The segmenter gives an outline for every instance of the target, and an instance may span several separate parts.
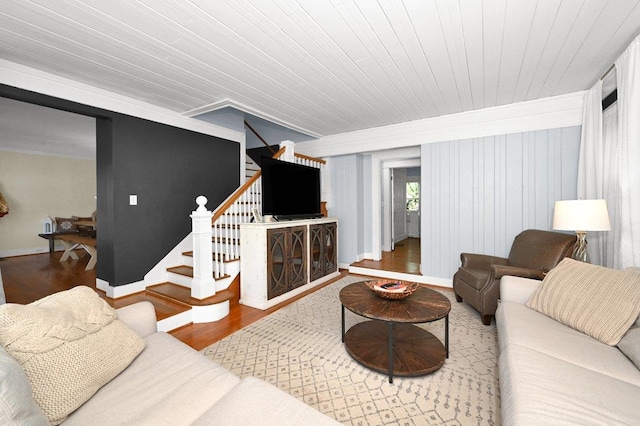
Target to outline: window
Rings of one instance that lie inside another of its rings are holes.
[[[420,207],[420,197],[419,182],[406,182],[406,207],[407,211],[419,211]]]

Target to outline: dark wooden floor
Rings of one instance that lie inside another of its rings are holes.
[[[62,252],[0,258],[0,264],[7,302],[24,304],[29,303],[51,294],[72,288],[78,285],[85,285],[95,289],[96,276],[95,269],[88,272],[84,270],[89,257],[83,257],[79,250],[80,260],[59,262]],[[309,291],[267,310],[261,310],[238,304],[232,305],[228,316],[214,323],[187,325],[169,333],[195,349],[200,350],[300,298],[322,287],[322,286]],[[419,240],[413,239],[405,244],[397,246],[395,252],[383,254],[383,259],[379,262],[368,261],[368,268],[407,272],[414,270],[416,261],[419,266]],[[103,293],[99,292],[110,304],[116,308],[143,300],[148,300],[148,296],[142,293],[116,299],[109,299]],[[341,276],[325,284],[327,285],[350,273],[342,271]],[[157,305],[158,301],[153,300],[156,310],[161,309]],[[418,249],[416,258],[416,240]]]

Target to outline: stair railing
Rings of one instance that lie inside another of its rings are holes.
[[[249,222],[253,216],[254,209],[261,213],[261,172],[259,171],[226,199],[214,212],[212,218],[213,269],[214,277],[221,278],[224,273],[224,263],[239,259],[240,254],[239,239],[239,232],[240,224]]]
[[[258,172],[226,199],[213,213],[212,222],[213,276],[217,279],[223,277],[225,272],[224,264],[231,261],[238,260],[240,256],[239,228],[242,223],[250,222],[256,211],[262,215],[261,178],[261,171]],[[326,162],[323,160],[294,153],[294,163],[323,169]],[[272,156],[278,160],[284,153],[286,148],[282,148]]]

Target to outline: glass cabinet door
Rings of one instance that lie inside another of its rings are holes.
[[[288,246],[287,248],[289,256],[288,263],[288,283],[289,289],[296,288],[307,283],[307,270],[306,265],[307,261],[306,250],[306,227],[302,226],[303,227],[294,227],[289,229],[287,240]]]
[[[324,244],[323,231],[323,227],[318,225],[312,225],[310,228],[310,236],[309,234],[310,242],[310,280],[313,281],[320,278],[325,275],[324,270],[324,257],[323,248]]]
[[[273,229],[267,231],[268,247],[267,270],[268,277],[267,300],[283,294],[287,291],[287,281],[285,264],[286,256],[286,233],[284,229]]]
[[[323,237],[323,256],[324,270],[323,276],[337,271],[337,249],[336,245],[337,239],[337,227],[335,223],[330,223],[323,225],[324,230]]]

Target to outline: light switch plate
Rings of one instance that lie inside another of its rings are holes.
[[[138,200],[137,199],[137,195],[130,195],[129,198],[129,204],[133,206],[137,205]]]

